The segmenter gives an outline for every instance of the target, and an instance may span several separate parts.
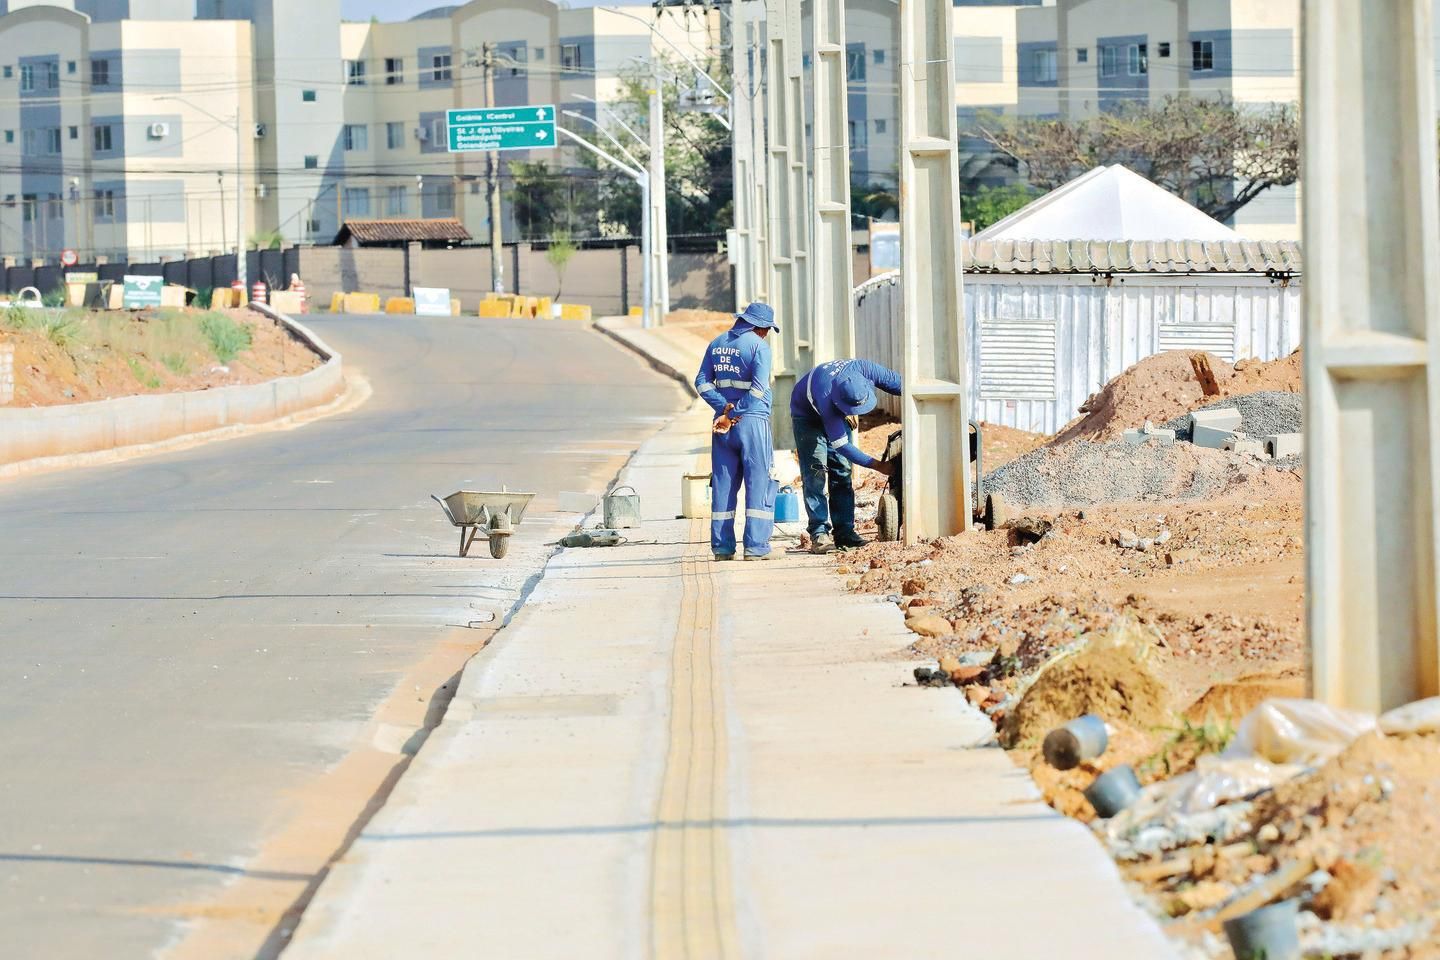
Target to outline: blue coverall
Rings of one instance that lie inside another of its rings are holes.
[[[835,405],[832,396],[838,382],[845,378],[863,377],[875,388],[894,395],[901,395],[902,381],[899,374],[877,363],[858,359],[842,359],[821,364],[799,378],[792,393],[790,409],[796,440],[810,535],[834,532],[838,541],[854,543],[859,540],[854,528],[855,503],[850,465],[870,466],[876,461],[854,445],[843,411]]]
[[[769,554],[777,486],[771,479],[774,452],[770,419],[772,402],[770,346],[744,321],[738,321],[733,328],[710,342],[694,384],[698,393],[719,416],[728,403],[736,405],[730,416],[740,419],[726,434],[712,434],[712,552],[719,558],[736,553],[735,515],[742,478],[746,494],[744,549],[747,556],[761,556]]]

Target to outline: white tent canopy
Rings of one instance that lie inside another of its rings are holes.
[[[1241,235],[1180,198],[1118,164],[1097,167],[1041,197],[975,235],[977,240],[1092,240],[1103,241],[1172,240],[1219,241],[1242,239]]]

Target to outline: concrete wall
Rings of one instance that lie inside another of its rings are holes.
[[[0,405],[10,404],[13,400],[14,390],[14,344],[0,344]]]
[[[323,365],[300,376],[280,378],[266,383],[178,393],[134,396],[90,403],[0,410],[0,470],[30,460],[102,451],[172,439],[234,425],[266,423],[322,404],[338,396],[344,389],[341,357],[306,328],[287,318],[281,318],[294,334],[327,359]]]
[[[639,306],[642,298],[642,266],[639,247],[579,250],[573,256],[561,278],[546,259],[545,250],[522,244],[506,248],[504,263],[507,291],[511,291],[518,257],[519,292],[533,296],[554,296],[558,291],[563,301],[590,305],[598,316],[622,313],[625,305]],[[392,248],[300,248],[300,272],[314,305],[324,308],[334,292],[370,292],[385,298],[410,294],[404,285],[405,251]],[[412,286],[449,288],[467,313],[473,313],[489,288],[489,247],[466,247],[451,249],[413,251],[410,265]],[[731,272],[723,254],[674,254],[670,257],[671,307],[729,310],[732,302]],[[628,298],[622,295],[622,275],[628,283]]]

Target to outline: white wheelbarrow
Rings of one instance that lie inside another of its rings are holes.
[[[459,491],[442,499],[432,494],[432,498],[440,504],[450,522],[461,530],[459,556],[466,557],[474,539],[480,536],[488,538],[491,555],[498,560],[507,554],[509,538],[523,518],[526,508],[536,494],[510,492],[504,489],[500,492]]]

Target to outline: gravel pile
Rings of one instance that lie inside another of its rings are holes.
[[[1237,409],[1241,414],[1242,420],[1239,430],[1254,438],[1286,433],[1302,432],[1302,398],[1300,394],[1280,391],[1263,391],[1223,398],[1198,409],[1203,410],[1227,408]],[[1191,440],[1189,415],[1185,414],[1163,424],[1163,428],[1176,430],[1177,439],[1187,441]]]
[[[985,492],[998,492],[1013,505],[1058,506],[1151,500],[1194,500],[1215,497],[1234,484],[1277,470],[1273,464],[1243,455],[1180,444],[1167,447],[1154,444],[1133,445],[1123,442],[1098,443],[1080,440],[1062,445],[1042,447],[990,473],[985,479]]]

